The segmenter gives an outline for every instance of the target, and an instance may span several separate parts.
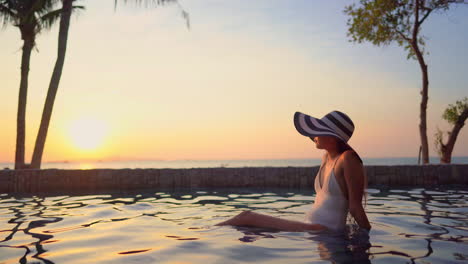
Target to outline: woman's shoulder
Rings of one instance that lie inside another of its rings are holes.
[[[358,155],[354,150],[346,150],[342,155],[342,160],[341,167],[343,171],[343,177],[347,176],[352,178],[356,177],[355,173],[360,174],[364,171],[364,167],[359,156]],[[345,173],[346,170],[349,173]]]
[[[344,163],[350,163],[352,164],[357,163],[361,164],[361,159],[360,159],[358,154],[353,150],[347,150],[342,153],[342,158]]]

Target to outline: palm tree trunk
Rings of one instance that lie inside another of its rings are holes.
[[[31,53],[34,46],[34,36],[31,36],[25,29],[21,29],[21,34],[22,32],[24,42],[22,50],[21,69],[21,76],[19,94],[18,101],[17,124],[16,152],[15,155],[15,169],[23,169],[25,164],[24,165],[25,155],[25,134],[26,126],[25,122],[26,116],[27,94],[28,86],[28,79]]]
[[[72,6],[74,0],[62,0],[62,12],[60,22],[58,41],[58,52],[55,65],[49,86],[48,92],[44,106],[43,112],[32,158],[31,167],[35,169],[40,169],[42,158],[44,148],[54,103],[58,88],[64,64],[66,52],[68,35]]]

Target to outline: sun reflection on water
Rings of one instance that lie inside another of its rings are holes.
[[[466,224],[467,212],[459,209],[465,205],[468,192],[464,190],[431,192],[421,189],[404,190],[395,195],[390,192],[370,190],[367,209],[373,228],[369,237],[351,236],[347,238],[333,234],[287,232],[241,227],[220,227],[215,224],[244,210],[252,210],[289,219],[300,220],[315,198],[310,193],[298,191],[270,190],[264,193],[245,189],[237,190],[186,192],[182,191],[147,193],[40,197],[18,197],[7,195],[0,195],[0,250],[0,263],[16,263],[21,259],[26,263],[123,263],[186,262],[197,263],[276,262],[280,259],[297,263],[322,261],[368,263],[372,260],[389,260],[405,263],[417,260],[432,263],[457,261],[468,249],[466,232],[462,227]]]

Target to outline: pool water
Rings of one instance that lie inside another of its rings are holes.
[[[315,194],[311,192],[288,190],[222,189],[214,190],[151,192],[123,194],[43,195],[25,196],[0,194],[0,263],[222,263],[381,263],[468,263],[468,208],[466,202],[468,195],[466,187],[454,187],[445,189],[368,189],[368,201],[366,209],[373,228],[368,236],[361,232],[342,234],[303,232],[282,232],[265,229],[213,225],[247,209],[288,219],[301,220],[313,202]]]

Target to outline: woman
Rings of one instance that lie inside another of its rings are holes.
[[[344,113],[334,110],[320,119],[298,112],[294,116],[294,123],[297,130],[301,135],[311,138],[315,142],[317,149],[324,149],[326,152],[322,159],[321,165],[315,180],[316,199],[311,209],[306,215],[306,221],[302,222],[278,218],[249,211],[245,211],[234,217],[217,225],[249,226],[271,228],[287,231],[321,230],[342,231],[346,225],[346,219],[348,212],[352,215],[360,227],[369,231],[371,227],[362,205],[362,200],[367,183],[361,158],[347,143],[354,130],[354,125],[351,119]]]

